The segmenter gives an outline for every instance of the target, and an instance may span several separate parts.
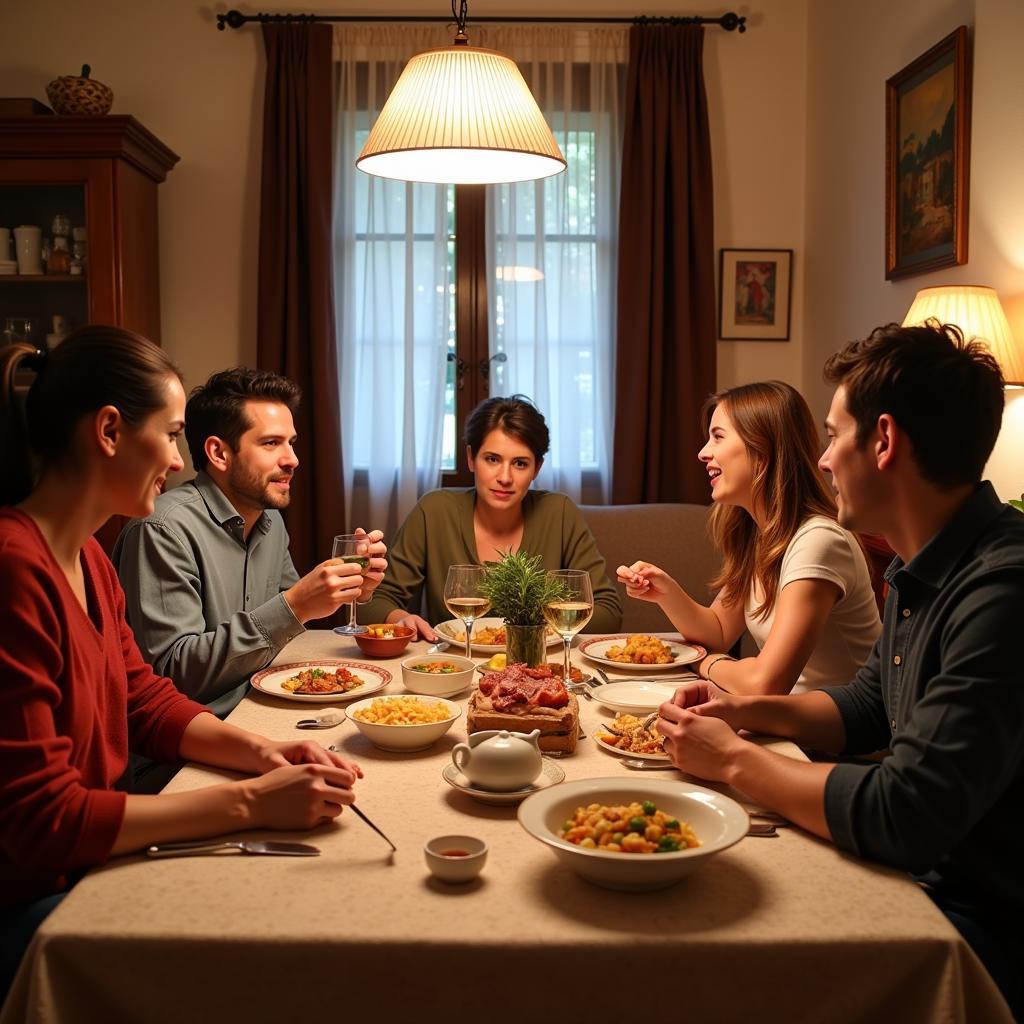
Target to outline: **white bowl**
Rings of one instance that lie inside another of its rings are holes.
[[[472,683],[476,665],[473,661],[464,657],[454,656],[444,653],[439,655],[420,655],[407,658],[401,665],[403,683],[406,689],[413,693],[439,697],[448,697],[466,690]],[[459,667],[459,671],[445,674],[437,674],[415,671],[412,666],[425,663],[429,664],[442,663],[450,663]]]
[[[374,745],[389,751],[416,751],[428,748],[444,734],[461,714],[461,708],[450,701],[440,698],[416,698],[396,696],[385,696],[377,698],[370,698],[348,705],[347,717]],[[439,703],[448,709],[448,716],[444,721],[407,725],[389,725],[365,722],[357,717],[358,713],[372,704],[375,699],[386,701],[420,699],[427,703]]]
[[[598,778],[566,783],[532,794],[519,807],[517,820],[528,833],[548,846],[560,861],[589,881],[604,887],[624,891],[647,891],[668,887],[694,870],[709,857],[735,844],[746,834],[750,823],[747,814],[735,801],[711,790],[681,780]],[[615,853],[586,849],[562,839],[560,831],[563,822],[572,817],[578,807],[591,804],[620,805],[649,799],[660,809],[689,824],[702,844],[698,847],[667,853],[637,854]]]
[[[463,835],[446,835],[429,840],[424,847],[424,854],[427,865],[433,875],[442,881],[449,883],[462,883],[469,882],[478,875],[486,862],[488,849],[487,844],[480,839]]]

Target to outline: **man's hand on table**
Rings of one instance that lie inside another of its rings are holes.
[[[739,738],[730,719],[735,709],[731,706],[735,700],[704,679],[678,688],[671,701],[660,705],[658,728],[664,739],[664,747],[675,765],[682,770],[706,779],[724,781],[731,762],[731,757],[744,741]]]

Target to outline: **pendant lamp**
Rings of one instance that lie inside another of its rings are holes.
[[[458,30],[452,47],[421,52],[409,61],[384,106],[355,164],[361,171],[381,177],[414,182],[454,184],[514,183],[542,178],[561,172],[567,163],[515,62],[499,52],[469,46],[465,31],[467,0],[462,0],[458,12],[453,0],[452,11]]]

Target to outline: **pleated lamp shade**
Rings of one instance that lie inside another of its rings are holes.
[[[516,63],[499,52],[457,44],[453,47],[422,52],[409,61],[383,108],[355,165],[361,170],[379,177],[416,182],[458,184],[506,183],[543,178],[561,172],[567,164]]]
[[[1006,383],[1017,385],[1024,384],[1024,352],[1014,339],[1006,316],[995,290],[989,287],[956,285],[926,288],[918,292],[903,322],[903,326],[916,326],[932,317],[943,324],[953,324],[960,328],[967,339],[977,338],[985,342],[999,363]]]

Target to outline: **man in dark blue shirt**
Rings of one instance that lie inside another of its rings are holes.
[[[932,324],[911,329],[891,325],[833,355],[826,365],[826,378],[837,387],[826,424],[830,440],[820,466],[832,475],[842,526],[883,536],[898,555],[885,575],[889,585],[881,635],[868,662],[849,686],[783,697],[738,697],[703,682],[685,687],[661,710],[667,749],[680,769],[730,783],[809,830],[863,857],[913,872],[980,957],[1019,1017],[1024,1007],[1020,973],[1024,952],[1018,928],[1024,907],[1024,614],[1024,516],[999,501],[981,475],[999,430],[1003,403],[1000,368],[978,342],[965,343],[956,329]],[[875,763],[800,763],[775,755],[737,736],[738,729],[784,736],[812,749],[853,755],[889,748],[889,757]]]

